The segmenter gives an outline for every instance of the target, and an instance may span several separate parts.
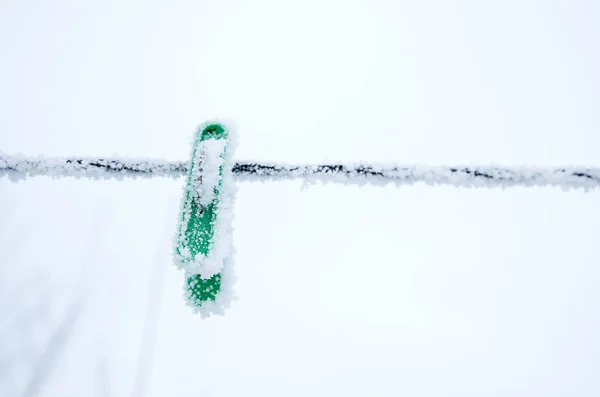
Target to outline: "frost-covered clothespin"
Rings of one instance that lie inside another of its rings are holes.
[[[198,313],[205,317],[215,314],[222,314],[235,297],[233,286],[236,277],[234,271],[234,250],[232,238],[233,205],[235,200],[236,188],[232,175],[236,142],[235,132],[223,123],[216,121],[203,124],[196,131],[192,147],[191,159],[181,205],[180,220],[175,241],[174,254],[175,265],[185,272],[184,294],[188,304]]]

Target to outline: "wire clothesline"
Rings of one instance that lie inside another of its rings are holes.
[[[458,187],[538,187],[547,186],[568,189],[574,188],[587,190],[600,187],[600,168],[571,167],[467,166],[435,166],[357,163],[313,164],[294,164],[248,161],[236,161],[231,170],[236,181],[296,180],[381,185],[392,183],[398,185],[411,185],[419,182],[431,185],[448,185]],[[0,177],[5,176],[14,181],[39,176],[109,179],[161,177],[179,178],[187,174],[189,167],[188,161],[168,161],[156,159],[72,157],[41,157],[13,156],[0,153]]]
[[[419,183],[436,186],[494,188],[551,186],[566,189],[583,189],[587,191],[600,187],[600,168],[564,167],[446,166],[437,166],[361,163],[293,164],[235,160],[238,134],[223,123],[210,121],[201,125],[195,132],[189,161],[184,162],[134,158],[44,157],[11,156],[0,152],[0,178],[5,176],[15,182],[32,177],[43,176],[55,178],[69,177],[99,179],[125,179],[163,177],[174,178],[187,177],[183,187],[177,230],[173,243],[173,263],[184,275],[183,297],[189,306],[203,317],[209,317],[214,314],[222,315],[237,297],[234,287],[237,277],[235,271],[235,250],[233,244],[233,225],[236,190],[235,182],[301,180],[306,183],[325,182],[359,185],[411,185]]]

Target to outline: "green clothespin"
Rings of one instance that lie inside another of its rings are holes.
[[[233,259],[234,251],[232,237],[233,208],[236,188],[232,179],[233,155],[235,148],[234,132],[220,122],[208,122],[199,127],[195,134],[190,164],[180,211],[180,221],[177,232],[174,253],[175,266],[185,271],[184,295],[189,306],[204,317],[214,314],[222,314],[234,298],[233,285],[235,281],[235,275],[233,271]]]

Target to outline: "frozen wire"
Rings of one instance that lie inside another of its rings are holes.
[[[129,158],[122,159],[118,158],[61,157],[41,157],[9,156],[0,152],[0,176],[4,175],[15,181],[29,177],[40,176],[49,176],[55,178],[67,177],[102,178],[107,179],[114,178],[118,179],[126,177],[132,178],[145,177],[169,177],[176,178],[186,175],[188,168],[188,164],[184,162],[174,162],[170,161]]]
[[[459,187],[538,187],[545,186],[560,187],[564,189],[575,188],[588,190],[600,187],[600,168],[570,167],[550,167],[546,168],[519,166],[510,167],[494,166],[435,166],[384,164],[350,163],[300,165],[246,161],[237,161],[231,169],[236,181],[302,180],[308,183],[323,182],[384,185],[388,184],[407,185],[422,183],[430,185],[447,185]],[[40,157],[10,156],[0,153],[0,177],[5,176],[15,181],[35,176],[66,177],[110,179],[158,177],[180,178],[187,174],[188,168],[187,162],[129,158],[108,158],[60,157],[46,158]]]

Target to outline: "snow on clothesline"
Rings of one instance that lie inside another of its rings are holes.
[[[361,185],[410,185],[419,183],[460,187],[516,187],[553,186],[565,189],[576,188],[588,190],[600,187],[600,168],[563,167],[547,168],[484,166],[464,166],[460,167],[384,164],[347,163],[343,164],[299,165],[245,161],[234,162],[234,153],[237,142],[235,131],[218,124],[207,123],[197,130],[192,147],[191,163],[147,159],[125,158],[41,157],[9,156],[0,152],[0,178],[5,176],[14,182],[37,176],[113,179],[163,177],[178,178],[187,176],[180,211],[179,226],[173,242],[175,266],[184,272],[183,296],[194,312],[205,318],[214,315],[223,315],[237,297],[234,288],[237,278],[235,270],[235,250],[233,244],[233,211],[237,181],[259,182],[285,180],[301,180],[306,183],[327,182]]]
[[[430,185],[448,185],[458,187],[540,187],[544,186],[559,187],[564,189],[577,188],[587,190],[600,187],[600,168],[570,167],[541,168],[537,167],[467,166],[436,166],[352,163],[324,164],[292,164],[245,161],[237,161],[231,170],[236,181],[301,180],[310,183],[319,182],[383,185],[389,184],[404,185],[423,183]],[[0,177],[5,176],[14,181],[36,176],[49,176],[54,178],[67,177],[109,179],[160,177],[180,178],[188,173],[188,162],[182,162],[148,159],[123,158],[53,157],[39,157],[11,156],[0,153]]]

